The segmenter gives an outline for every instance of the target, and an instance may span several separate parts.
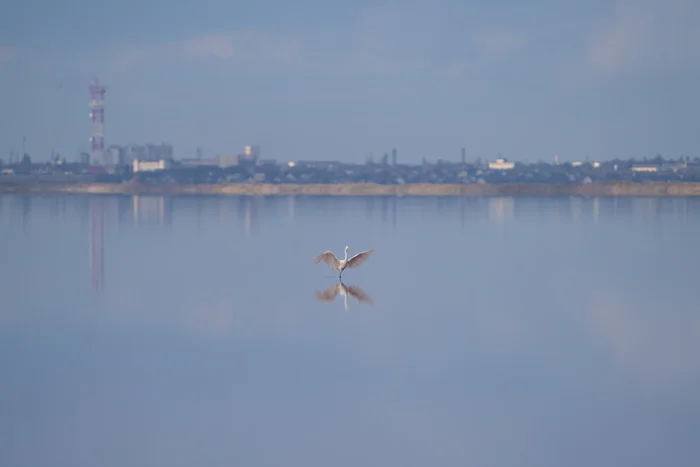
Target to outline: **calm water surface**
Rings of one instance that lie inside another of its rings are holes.
[[[575,466],[700,466],[700,199],[477,198],[285,198],[0,196],[0,466],[19,466]],[[335,272],[310,260],[327,248],[340,255],[347,244],[353,253],[374,247],[377,253],[359,268],[344,272],[343,283],[359,287],[370,300],[322,301],[316,297],[338,281]]]

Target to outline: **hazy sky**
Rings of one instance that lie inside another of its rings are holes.
[[[422,157],[458,160],[461,146],[466,148],[468,158],[493,158],[499,153],[513,159],[575,160],[626,157],[700,155],[700,3],[696,0],[566,0],[473,2],[465,0],[331,2],[318,0],[280,1],[200,0],[194,3],[159,0],[124,0],[119,2],[26,0],[5,5],[0,20],[0,158],[7,159],[10,149],[19,151],[25,134],[28,152],[36,160],[45,160],[52,147],[70,159],[89,147],[88,82],[95,75],[109,87],[106,96],[106,144],[172,142],[177,157],[192,157],[199,146],[206,156],[240,152],[245,144],[261,144],[262,156],[280,159],[339,159],[361,162],[373,151],[376,157],[396,146],[400,161],[419,162]]]

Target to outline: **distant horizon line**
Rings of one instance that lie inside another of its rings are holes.
[[[274,161],[281,164],[298,163],[331,163],[347,165],[367,165],[371,164],[382,165],[417,165],[442,163],[449,164],[457,164],[476,165],[501,160],[523,165],[566,165],[575,163],[580,165],[587,164],[604,164],[618,162],[648,163],[661,162],[700,162],[700,156],[690,157],[691,156],[665,157],[659,154],[654,157],[643,156],[641,159],[636,157],[607,159],[596,159],[548,161],[541,159],[535,161],[514,159],[500,155],[492,159],[480,156],[466,160],[445,159],[440,157],[432,159],[425,158],[421,161],[415,162],[388,161],[386,162],[372,158],[367,158],[363,161],[356,161],[352,162],[340,160],[320,159],[299,159],[293,160],[256,157],[260,161]],[[201,161],[214,160],[225,155],[221,154],[211,157],[204,158],[193,157],[171,158],[173,162],[203,160]],[[1,159],[6,165],[19,164],[23,156],[11,150],[9,160]],[[31,160],[35,164],[49,163],[53,161],[52,157],[56,155],[61,156],[60,152],[53,152],[44,160]],[[68,163],[80,163],[80,155],[89,153],[81,150],[78,154],[78,160],[71,161],[63,155],[60,160],[64,160]],[[151,144],[157,146],[161,145],[147,142],[144,146]],[[227,155],[228,156],[243,156],[243,154]],[[24,152],[28,156],[32,159],[31,154]]]

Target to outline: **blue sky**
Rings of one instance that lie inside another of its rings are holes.
[[[7,160],[10,149],[19,151],[25,134],[28,152],[36,160],[45,160],[52,149],[74,160],[79,149],[88,150],[88,82],[95,75],[106,84],[106,144],[172,142],[178,158],[194,156],[197,146],[208,156],[241,152],[244,144],[261,144],[262,156],[280,159],[337,159],[360,162],[396,147],[400,160],[415,163],[426,157],[459,160],[460,148],[465,146],[468,158],[493,159],[498,153],[516,160],[570,160],[638,157],[700,155],[700,89],[700,2],[693,0],[567,0],[470,2],[466,0],[324,2],[319,0],[283,1],[201,1],[125,0],[120,2],[27,0],[4,7],[0,22],[0,158]]]

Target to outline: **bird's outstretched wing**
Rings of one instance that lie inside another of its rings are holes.
[[[315,294],[318,299],[325,302],[332,302],[337,296],[339,292],[339,288],[337,284],[335,284],[330,286],[323,292],[316,291]]]
[[[357,286],[347,286],[346,289],[348,293],[360,302],[368,303],[368,304],[373,306],[374,304],[371,298],[361,289]]]
[[[319,254],[312,260],[316,263],[323,261],[330,267],[337,270],[340,268],[340,262],[331,251],[326,251],[326,252]]]
[[[360,265],[369,258],[369,256],[376,250],[372,249],[367,251],[359,253],[352,257],[353,258],[348,259],[347,268],[354,268]]]

